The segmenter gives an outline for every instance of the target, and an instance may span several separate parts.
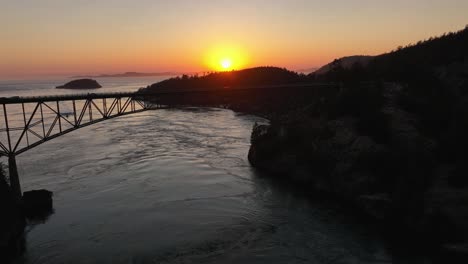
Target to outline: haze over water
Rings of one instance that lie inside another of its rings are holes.
[[[23,79],[0,80],[0,97],[21,96],[39,96],[65,94],[103,93],[124,92],[133,92],[141,88],[156,82],[172,77],[173,76],[141,77],[122,77],[118,78],[114,77],[102,78],[92,78],[99,82],[104,87],[99,89],[85,90],[63,89],[56,89],[55,87],[66,83],[74,79],[73,78],[56,76],[46,76],[41,78],[27,79],[21,80]]]

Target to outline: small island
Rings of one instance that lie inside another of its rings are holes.
[[[93,89],[102,88],[102,87],[96,80],[90,79],[77,79],[79,80],[74,80],[67,83],[64,85],[55,87],[58,89]]]

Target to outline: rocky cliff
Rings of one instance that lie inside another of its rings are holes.
[[[256,125],[253,129],[249,154],[249,162],[259,170],[307,189],[312,193],[326,193],[349,203],[371,216],[406,234],[412,234],[431,244],[443,244],[446,249],[464,251],[460,244],[468,241],[468,188],[468,184],[455,186],[449,182],[455,170],[460,174],[465,168],[453,163],[443,163],[438,156],[439,148],[438,141],[422,132],[420,117],[403,109],[398,102],[403,90],[402,85],[387,83],[382,88],[382,101],[373,112],[379,113],[382,124],[373,127],[369,125],[369,118],[363,113],[352,115],[329,115],[311,119],[309,115],[303,115],[299,118],[290,117],[282,120],[296,120],[287,122],[273,120],[270,125]],[[341,97],[347,92],[341,90]]]

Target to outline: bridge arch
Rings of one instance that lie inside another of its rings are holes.
[[[16,156],[57,137],[87,126],[110,119],[149,110],[161,108],[161,106],[145,102],[143,97],[135,93],[91,93],[87,94],[29,97],[18,97],[0,98],[0,156],[8,156],[8,162],[10,186],[17,196],[21,197],[21,189],[16,162]]]

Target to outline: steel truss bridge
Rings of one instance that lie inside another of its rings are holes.
[[[229,108],[249,112],[255,112],[259,109],[286,109],[309,102],[314,98],[324,98],[340,87],[335,84],[303,84],[243,87],[232,87],[213,90],[184,90],[162,91],[147,93],[110,93],[45,96],[31,97],[18,97],[0,98],[0,156],[8,156],[9,180],[11,188],[20,199],[21,189],[16,162],[16,156],[52,139],[86,126],[117,117],[149,110],[182,106],[209,106],[214,107],[225,106]]]
[[[161,108],[162,106],[145,102],[143,97],[135,93],[92,93],[88,94],[26,97],[18,97],[0,98],[0,143],[0,156],[8,156],[9,177],[10,185],[15,194],[21,197],[21,190],[16,163],[16,156],[47,141],[81,128],[106,120],[117,117],[149,110]]]

